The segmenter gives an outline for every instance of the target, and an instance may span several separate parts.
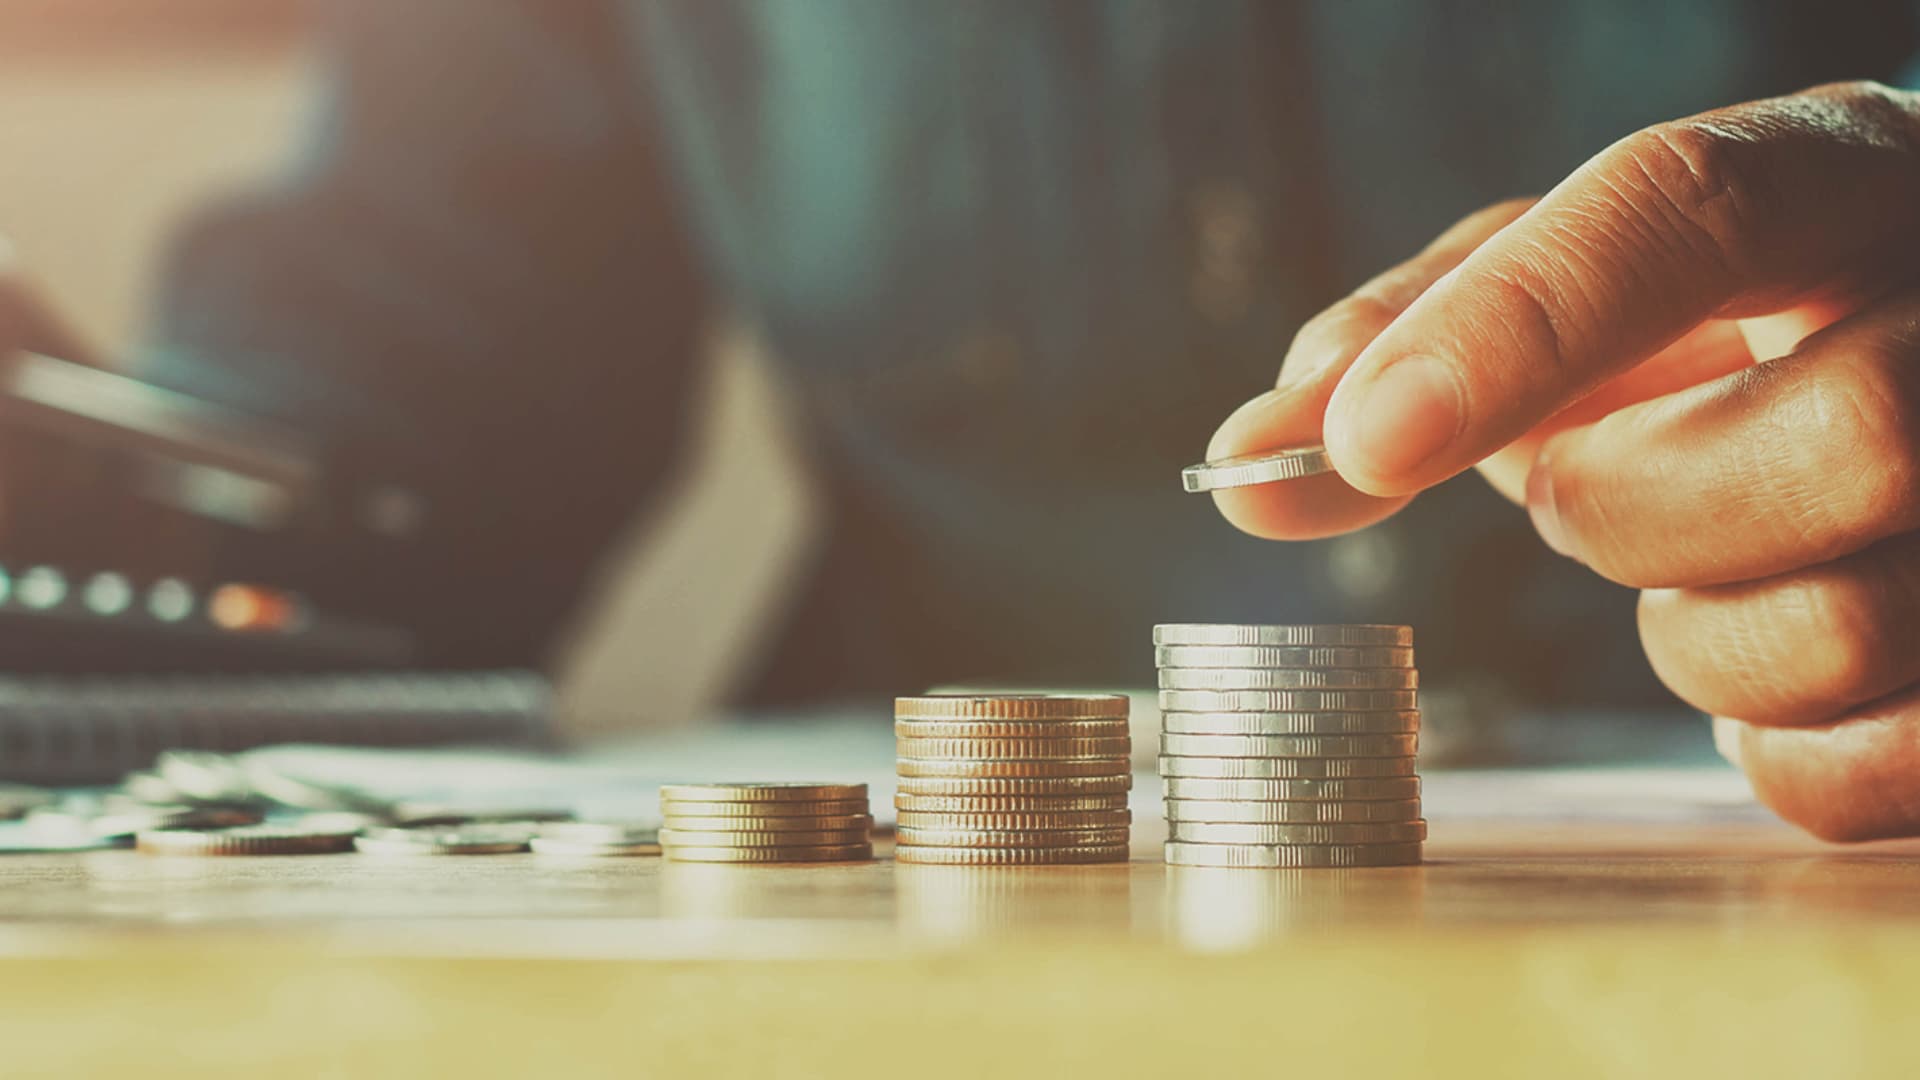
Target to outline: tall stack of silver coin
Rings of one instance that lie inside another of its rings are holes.
[[[1411,627],[1374,625],[1273,626],[1178,624],[1157,626],[1154,633],[1162,715],[1160,771],[1165,789],[1169,836],[1164,853],[1171,864],[1234,867],[1355,867],[1408,865],[1420,862],[1427,826],[1421,814],[1417,753],[1419,718]]]
[[[964,865],[1029,865],[1122,862],[1127,859],[1131,817],[1126,803],[1131,781],[1128,699],[1123,695],[925,695],[896,700],[898,772],[896,859],[901,862]]]

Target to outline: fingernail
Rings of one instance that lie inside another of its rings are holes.
[[[1547,453],[1543,451],[1536,459],[1529,472],[1526,484],[1526,506],[1535,529],[1551,550],[1565,557],[1577,559],[1566,537],[1566,533],[1558,511],[1553,473]]]
[[[1462,396],[1455,376],[1447,365],[1434,357],[1412,356],[1392,362],[1357,389],[1358,399],[1342,409],[1344,453],[1367,476],[1390,481],[1405,478],[1449,444],[1460,434],[1464,418]]]
[[[1711,720],[1714,743],[1717,751],[1723,758],[1736,767],[1742,767],[1741,741],[1742,737],[1742,725],[1740,721],[1724,717],[1715,717]]]

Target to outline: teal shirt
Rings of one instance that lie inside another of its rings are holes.
[[[409,0],[347,5],[326,50],[327,94],[312,149],[276,185],[204,216],[177,248],[151,370],[155,377],[310,426],[327,438],[341,470],[398,473],[431,496],[434,525],[420,549],[255,553],[261,571],[419,627],[442,662],[498,662],[538,656],[607,543],[660,486],[683,439],[701,323],[719,308],[744,313],[772,342],[830,494],[830,544],[753,694],[784,699],[906,689],[978,674],[1052,681],[1145,681],[1153,621],[1407,621],[1419,627],[1427,671],[1498,680],[1522,695],[1650,700],[1658,693],[1635,648],[1630,597],[1547,555],[1513,511],[1468,479],[1432,494],[1364,540],[1278,546],[1237,535],[1174,479],[1229,409],[1268,384],[1299,321],[1481,204],[1545,188],[1614,138],[1662,119],[1840,77],[1895,77],[1915,40],[1907,3],[1376,0],[1124,2],[1009,0]]]

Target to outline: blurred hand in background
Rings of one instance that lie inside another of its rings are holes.
[[[20,263],[11,244],[4,235],[0,235],[0,358],[21,350],[39,352],[78,362],[92,364],[98,360],[77,331],[60,316]]]

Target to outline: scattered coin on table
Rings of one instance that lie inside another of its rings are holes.
[[[662,851],[655,829],[634,824],[591,822],[569,822],[545,825],[528,841],[532,852],[539,855],[587,858],[623,857],[657,855]]]
[[[236,856],[335,854],[354,850],[355,833],[343,831],[316,831],[302,828],[265,825],[253,825],[230,828],[200,830],[180,829],[147,829],[136,834],[135,847],[140,852],[157,855]]]
[[[367,830],[353,839],[353,848],[363,854],[386,856],[431,856],[508,854],[528,851],[535,829],[527,825],[498,824],[448,827],[384,828]]]

